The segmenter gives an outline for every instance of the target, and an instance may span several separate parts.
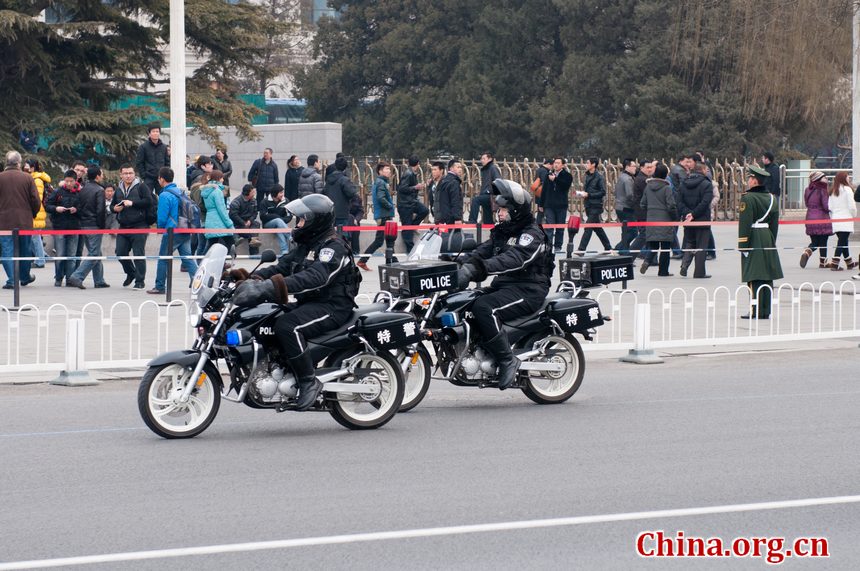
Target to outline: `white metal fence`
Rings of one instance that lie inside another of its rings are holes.
[[[784,284],[775,288],[770,320],[741,320],[740,316],[754,309],[746,286],[665,290],[655,289],[648,292],[602,290],[593,294],[605,314],[613,319],[598,329],[593,342],[584,344],[586,350],[662,349],[683,347],[834,338],[860,337],[860,293],[855,282],[826,282],[818,286],[808,283],[795,286]],[[93,370],[139,368],[158,353],[190,347],[194,333],[188,322],[189,306],[181,300],[166,304],[146,301],[137,305],[119,302],[107,307],[93,301],[77,311],[58,303],[42,309],[27,305],[14,312],[0,305],[0,373],[61,371],[68,361],[66,337],[68,328],[84,324],[83,355],[86,368]],[[370,302],[363,294],[358,302]]]

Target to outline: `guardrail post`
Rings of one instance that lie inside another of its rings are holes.
[[[12,261],[13,273],[12,277],[13,287],[13,306],[16,308],[20,307],[20,270],[18,258],[20,257],[19,229],[16,228],[12,230],[13,250],[13,257]]]
[[[665,362],[650,347],[650,321],[651,307],[649,303],[637,303],[635,310],[634,329],[634,348],[629,351],[628,355],[620,358],[620,362],[625,362],[637,364],[656,364]]]
[[[85,338],[85,323],[83,319],[71,319],[67,322],[65,346],[65,368],[58,377],[51,381],[49,384],[65,386],[87,386],[101,384],[98,380],[94,379],[85,368],[84,342]]]
[[[174,228],[167,228],[168,254],[171,257],[168,261],[166,284],[165,290],[166,294],[166,302],[170,303],[172,299],[173,258],[174,246]]]

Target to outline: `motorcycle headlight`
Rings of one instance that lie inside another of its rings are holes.
[[[193,328],[197,328],[200,324],[201,318],[201,314],[197,308],[192,307],[188,315],[188,324]]]

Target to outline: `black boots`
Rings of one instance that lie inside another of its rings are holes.
[[[500,333],[492,339],[484,343],[484,348],[490,352],[495,358],[498,369],[497,373],[499,390],[504,390],[511,386],[516,378],[518,369],[521,361],[513,355],[509,341],[504,333]]]
[[[316,401],[322,389],[322,384],[314,375],[314,364],[311,359],[309,352],[305,352],[294,358],[289,359],[289,361],[297,380],[298,390],[298,394],[296,406],[296,411],[304,411],[310,408]]]

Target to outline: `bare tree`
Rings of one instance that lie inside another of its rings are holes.
[[[276,88],[282,91],[287,91],[287,85],[279,82],[282,78],[291,76],[299,65],[303,64],[311,42],[310,35],[302,25],[302,11],[304,7],[302,0],[263,0],[260,4],[268,15],[268,24],[265,29],[252,32],[258,35],[260,43],[260,55],[254,66],[255,72],[242,79],[241,85],[246,92],[266,95],[271,89]]]
[[[744,103],[744,113],[783,125],[798,119],[815,123],[833,113],[846,113],[845,98],[839,96],[838,90],[850,90],[851,60],[851,19],[854,0],[774,0],[764,3],[741,0],[682,0],[676,15],[674,63],[690,85],[711,90],[738,90]]]

